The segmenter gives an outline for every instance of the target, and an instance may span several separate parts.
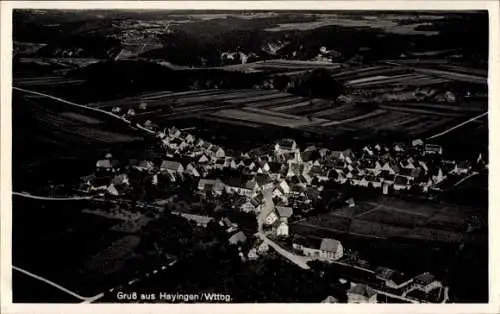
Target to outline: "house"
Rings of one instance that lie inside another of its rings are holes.
[[[414,180],[419,178],[421,174],[422,170],[419,168],[402,168],[398,174],[400,176],[406,177],[408,179],[413,181]]]
[[[116,175],[112,180],[112,184],[116,186],[123,185],[129,185],[129,179],[127,175],[128,174],[118,174],[120,175]]]
[[[154,165],[152,161],[146,160],[141,160],[138,165],[133,168],[135,168],[140,171],[150,171],[154,169]]]
[[[400,170],[398,166],[394,163],[387,162],[382,166],[382,170],[384,171],[388,171],[391,174],[395,174],[399,172]]]
[[[250,249],[247,255],[247,258],[250,260],[254,260],[258,259],[259,255],[258,256],[257,249],[255,248],[251,248],[253,249]]]
[[[383,281],[386,287],[393,289],[400,289],[406,286],[412,282],[414,278],[405,278],[404,274],[398,271],[389,268],[383,267],[378,267],[375,271],[376,278]]]
[[[250,201],[247,201],[240,205],[240,210],[247,213],[252,212],[256,212],[256,208],[257,208],[255,204],[254,203]]]
[[[305,151],[301,153],[301,159],[302,161],[307,163],[311,163],[311,164],[320,159],[321,159],[321,156],[318,150],[314,149],[315,150],[308,150],[306,149]]]
[[[205,164],[209,162],[210,160],[204,153],[203,156],[202,154],[198,160],[198,163],[203,164]]]
[[[348,303],[356,304],[365,303],[377,303],[377,294],[375,290],[368,286],[364,284],[355,284],[347,291]]]
[[[183,171],[184,173],[184,168],[181,163],[175,161],[167,160],[163,160],[160,167],[160,171],[164,172],[168,172],[174,174],[181,174]]]
[[[244,195],[248,197],[251,197],[256,193],[258,186],[256,182],[252,180],[248,180],[243,178],[244,177],[230,177],[225,183],[226,187],[226,191],[229,193],[236,193],[240,195]]]
[[[200,173],[199,172],[196,168],[193,163],[189,163],[186,167],[185,169],[185,173],[190,176],[195,177],[200,177]]]
[[[187,220],[195,222],[197,226],[199,226],[206,227],[210,222],[214,220],[212,217],[208,216],[199,215],[183,213],[179,213],[176,215],[179,215],[187,219]]]
[[[283,218],[286,220],[292,216],[293,215],[293,211],[292,207],[278,206],[276,206],[276,209],[278,213],[278,215],[280,219]]]
[[[379,179],[375,176],[371,175],[373,176],[367,176],[366,179],[368,182],[368,184],[375,188],[380,188],[382,187],[382,183],[380,179]]]
[[[185,142],[189,144],[193,144],[195,140],[195,137],[193,135],[189,134],[187,134],[184,140],[185,140]]]
[[[458,175],[467,175],[471,169],[471,167],[469,163],[465,161],[460,161],[462,162],[458,162],[450,173]]]
[[[278,219],[279,218],[275,212],[273,211],[270,212],[270,213],[266,215],[265,220],[265,224],[270,225],[274,224]]]
[[[116,188],[113,184],[110,184],[107,188],[106,192],[107,191],[110,194],[114,196],[118,196],[119,194],[118,190]]]
[[[241,243],[245,243],[247,239],[246,235],[241,231],[238,232],[232,235],[229,239],[229,243],[234,244],[232,245],[237,245]]]
[[[213,165],[215,169],[217,169],[221,170],[225,168],[225,160],[223,159],[218,159],[214,162],[216,163]]]
[[[437,184],[445,180],[447,176],[443,174],[443,170],[440,168],[439,167],[437,174],[436,174],[432,176],[432,180],[433,180],[435,184]]]
[[[297,146],[296,142],[292,139],[280,139],[275,145],[275,151],[280,153],[296,151],[297,150]]]
[[[368,180],[364,177],[362,177],[358,184],[359,186],[364,187],[368,187],[369,185],[369,184]]]
[[[339,303],[339,300],[331,296],[329,296],[322,301],[320,302],[323,303]]]
[[[181,131],[175,127],[173,127],[168,130],[168,134],[170,138],[176,138],[180,136],[181,135]]]
[[[255,181],[258,185],[261,190],[263,190],[272,189],[274,186],[274,181],[270,176],[263,174],[257,174],[254,179]]]
[[[396,174],[393,186],[394,190],[398,190],[396,191],[408,189],[410,188],[410,185],[407,178],[403,176],[397,175]]]
[[[221,180],[217,179],[200,179],[198,183],[198,190],[203,191],[212,191],[217,194],[221,195],[225,187],[224,183]]]
[[[383,180],[383,182],[388,184],[391,185],[394,183],[395,179],[395,175],[390,173],[386,171],[383,171],[380,176]]]
[[[101,159],[96,162],[96,168],[99,170],[112,171],[113,167],[112,163],[110,159]]]
[[[434,276],[428,272],[425,272],[413,278],[412,287],[423,291],[427,293],[428,293],[436,288],[440,288],[444,286],[442,284],[440,281],[436,280]]]
[[[276,235],[279,236],[284,237],[288,237],[289,235],[289,229],[288,222],[284,220],[280,219],[278,225],[276,229]]]
[[[352,208],[352,207],[356,207],[354,206],[356,205],[354,200],[353,198],[349,198],[346,202],[347,205]]]
[[[270,169],[270,166],[268,162],[263,160],[258,160],[256,164],[258,169],[257,172],[258,170],[262,171],[259,173],[269,173]]]
[[[412,146],[417,147],[415,146],[420,146],[424,145],[424,143],[421,139],[417,139],[412,141]]]
[[[211,156],[216,159],[223,158],[225,157],[225,151],[220,147],[216,146],[212,146],[208,151]]]
[[[328,238],[319,239],[315,238],[314,239],[310,238],[296,237],[293,241],[292,245],[294,249],[301,251],[304,256],[309,256],[321,261],[332,261],[340,259],[343,255],[343,247],[340,241]]]
[[[427,155],[433,155],[437,154],[442,155],[443,151],[443,150],[442,146],[434,144],[426,144],[424,147],[424,153]]]

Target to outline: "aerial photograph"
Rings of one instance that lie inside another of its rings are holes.
[[[488,244],[488,85],[489,29],[488,11],[406,11],[190,10],[14,9],[12,39],[12,303],[396,303],[405,304],[489,303]]]

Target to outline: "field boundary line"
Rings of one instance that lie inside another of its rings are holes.
[[[427,140],[436,138],[446,134],[465,125],[478,119],[488,114],[488,111],[487,111],[463,122],[459,124],[444,131],[434,135],[427,138]]]
[[[361,120],[375,116],[380,115],[387,112],[388,111],[380,109],[369,113],[359,116],[338,121],[333,121],[321,124],[320,126],[324,127],[329,126],[334,126],[343,124],[357,121]]]

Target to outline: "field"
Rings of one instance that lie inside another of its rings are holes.
[[[347,130],[363,132],[384,131],[398,131],[410,137],[431,135],[466,120],[468,116],[481,112],[482,105],[456,106],[435,103],[405,102],[390,102],[379,105],[377,110],[368,111],[362,106],[347,104],[338,104],[331,100],[309,99],[273,90],[203,90],[173,93],[168,91],[143,94],[123,99],[92,104],[91,106],[110,111],[114,107],[118,106],[124,111],[134,107],[136,116],[129,118],[140,123],[150,119],[162,125],[171,120],[179,120],[195,117],[199,117],[218,122],[256,127],[263,126],[279,126],[336,135],[343,134]],[[147,108],[139,110],[141,104]]]
[[[362,237],[385,238],[398,238],[412,240],[419,240],[435,242],[454,243],[460,242],[466,229],[466,220],[474,214],[486,220],[486,212],[477,208],[468,208],[432,203],[426,203],[390,198],[382,198],[376,202],[360,202],[353,208],[344,208],[325,214],[309,218],[304,221],[296,222],[297,227],[300,233],[301,228],[308,227],[310,231],[318,232],[322,234],[328,233],[332,234],[349,234]]]

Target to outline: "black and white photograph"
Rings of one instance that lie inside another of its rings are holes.
[[[265,9],[103,9],[15,8],[12,15],[12,69],[10,93],[11,129],[11,179],[11,200],[12,303],[16,304],[193,303],[239,303],[440,304],[492,302],[489,245],[489,112],[490,14],[489,10],[381,10]]]

